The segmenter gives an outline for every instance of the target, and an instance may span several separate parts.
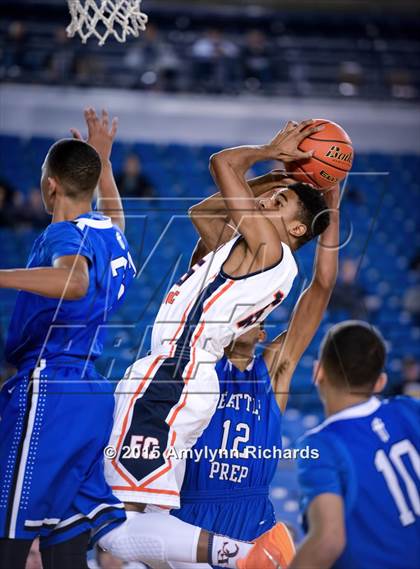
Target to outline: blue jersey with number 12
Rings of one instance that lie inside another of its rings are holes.
[[[382,402],[373,397],[366,402],[346,409],[328,418],[325,422],[305,436],[302,445],[318,449],[319,459],[299,460],[299,477],[303,498],[303,512],[319,494],[332,493],[342,496],[345,510],[346,542],[344,551],[334,565],[334,569],[418,569],[420,565],[420,501],[419,497],[420,467],[419,443],[420,439],[420,404],[404,396]]]
[[[50,224],[35,241],[27,264],[27,268],[44,267],[51,267],[56,259],[60,257],[80,254],[87,259],[89,266],[89,287],[86,296],[78,300],[64,300],[48,298],[23,291],[19,292],[10,324],[6,347],[6,359],[19,368],[35,363],[40,358],[57,361],[61,358],[70,357],[95,359],[101,354],[103,347],[103,337],[109,315],[118,305],[135,274],[135,269],[126,240],[120,229],[113,225],[111,219],[96,213],[91,212],[82,215],[73,221],[66,221]]]
[[[211,531],[242,540],[253,540],[276,524],[274,510],[269,498],[269,486],[275,474],[278,461],[277,451],[281,449],[281,413],[272,390],[270,378],[263,356],[257,356],[243,372],[238,369],[224,356],[216,366],[220,387],[220,396],[218,406],[209,425],[195,445],[194,451],[203,455],[188,460],[181,496],[181,509],[171,513],[185,521]],[[209,450],[219,454],[211,456]],[[233,450],[232,455],[223,454]],[[261,451],[268,453],[263,458]]]

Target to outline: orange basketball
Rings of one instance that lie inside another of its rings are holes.
[[[292,174],[294,179],[311,184],[321,189],[327,189],[344,179],[346,175],[351,169],[353,160],[353,149],[351,139],[341,126],[325,119],[316,119],[315,125],[322,125],[324,128],[320,131],[305,138],[299,145],[299,149],[306,152],[314,149],[314,155],[308,160],[292,163],[288,165],[288,171]]]

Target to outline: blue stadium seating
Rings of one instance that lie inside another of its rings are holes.
[[[185,271],[197,235],[185,214],[190,204],[211,191],[212,185],[207,169],[208,156],[217,148],[183,146],[172,144],[166,146],[116,143],[113,154],[115,171],[120,170],[125,156],[132,150],[141,156],[145,173],[150,177],[158,192],[160,200],[126,201],[127,233],[139,272],[139,277],[129,291],[126,303],[114,317],[105,352],[99,363],[100,370],[114,380],[119,379],[130,362],[149,349],[150,325],[170,281]],[[353,171],[347,189],[359,192],[357,201],[345,194],[343,204],[343,234],[353,225],[353,235],[347,246],[342,249],[341,258],[362,258],[358,281],[366,293],[377,298],[380,306],[368,316],[371,322],[378,325],[387,340],[390,354],[389,369],[392,380],[397,382],[401,359],[408,354],[420,358],[420,325],[402,307],[403,296],[408,287],[416,283],[418,278],[408,270],[409,262],[420,248],[420,237],[416,230],[418,226],[418,215],[420,156],[391,156],[376,154],[356,155]],[[295,374],[291,407],[284,417],[284,435],[286,444],[293,444],[303,431],[320,420],[320,409],[315,390],[311,383],[311,367],[322,336],[330,324],[347,317],[347,313],[329,311]],[[0,139],[0,175],[24,192],[38,183],[40,167],[51,140],[39,138],[23,139],[3,135]],[[297,526],[297,491],[293,464],[282,463],[272,490],[279,516]],[[34,230],[0,228],[2,248],[1,267],[23,266],[35,235]],[[308,245],[297,254],[301,272],[296,289],[268,323],[269,336],[286,325],[291,310],[305,279],[310,279],[314,245]],[[0,290],[0,338],[4,335],[15,297],[12,291]],[[256,173],[262,172],[265,166],[258,166]],[[176,218],[171,217],[176,208]]]

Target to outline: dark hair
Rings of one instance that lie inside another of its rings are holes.
[[[374,385],[384,368],[386,357],[386,349],[384,341],[379,331],[367,323],[355,320],[350,320],[332,326],[322,342],[320,352],[320,361],[331,383],[338,387],[344,387],[360,389],[364,391],[371,391]]]
[[[325,231],[330,222],[330,217],[327,204],[321,191],[308,184],[300,182],[296,182],[288,186],[289,189],[296,193],[299,200],[299,220],[306,225],[307,229],[306,233],[298,239],[298,244],[299,247],[310,241]]]
[[[68,196],[72,198],[76,198],[80,196],[86,197],[86,194],[93,194],[99,179],[101,171],[101,161],[99,156],[95,149],[85,142],[73,139],[62,139],[54,144],[50,149],[47,156],[46,163],[49,175],[56,177],[63,186]]]

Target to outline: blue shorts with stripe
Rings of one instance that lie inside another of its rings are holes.
[[[198,526],[210,532],[228,536],[232,538],[244,541],[252,541],[273,527],[276,522],[274,509],[269,497],[269,487],[259,487],[238,489],[232,492],[198,491],[183,491],[181,495],[181,509],[171,511],[172,515],[190,524]]]
[[[41,360],[39,367],[26,366],[4,384],[0,396],[0,538],[31,539],[41,536],[41,548],[65,541],[87,531],[105,531],[125,520],[123,505],[113,494],[104,477],[103,450],[109,440],[113,419],[114,399],[112,385],[96,372],[92,364],[85,369],[83,360],[70,358],[53,364]]]

